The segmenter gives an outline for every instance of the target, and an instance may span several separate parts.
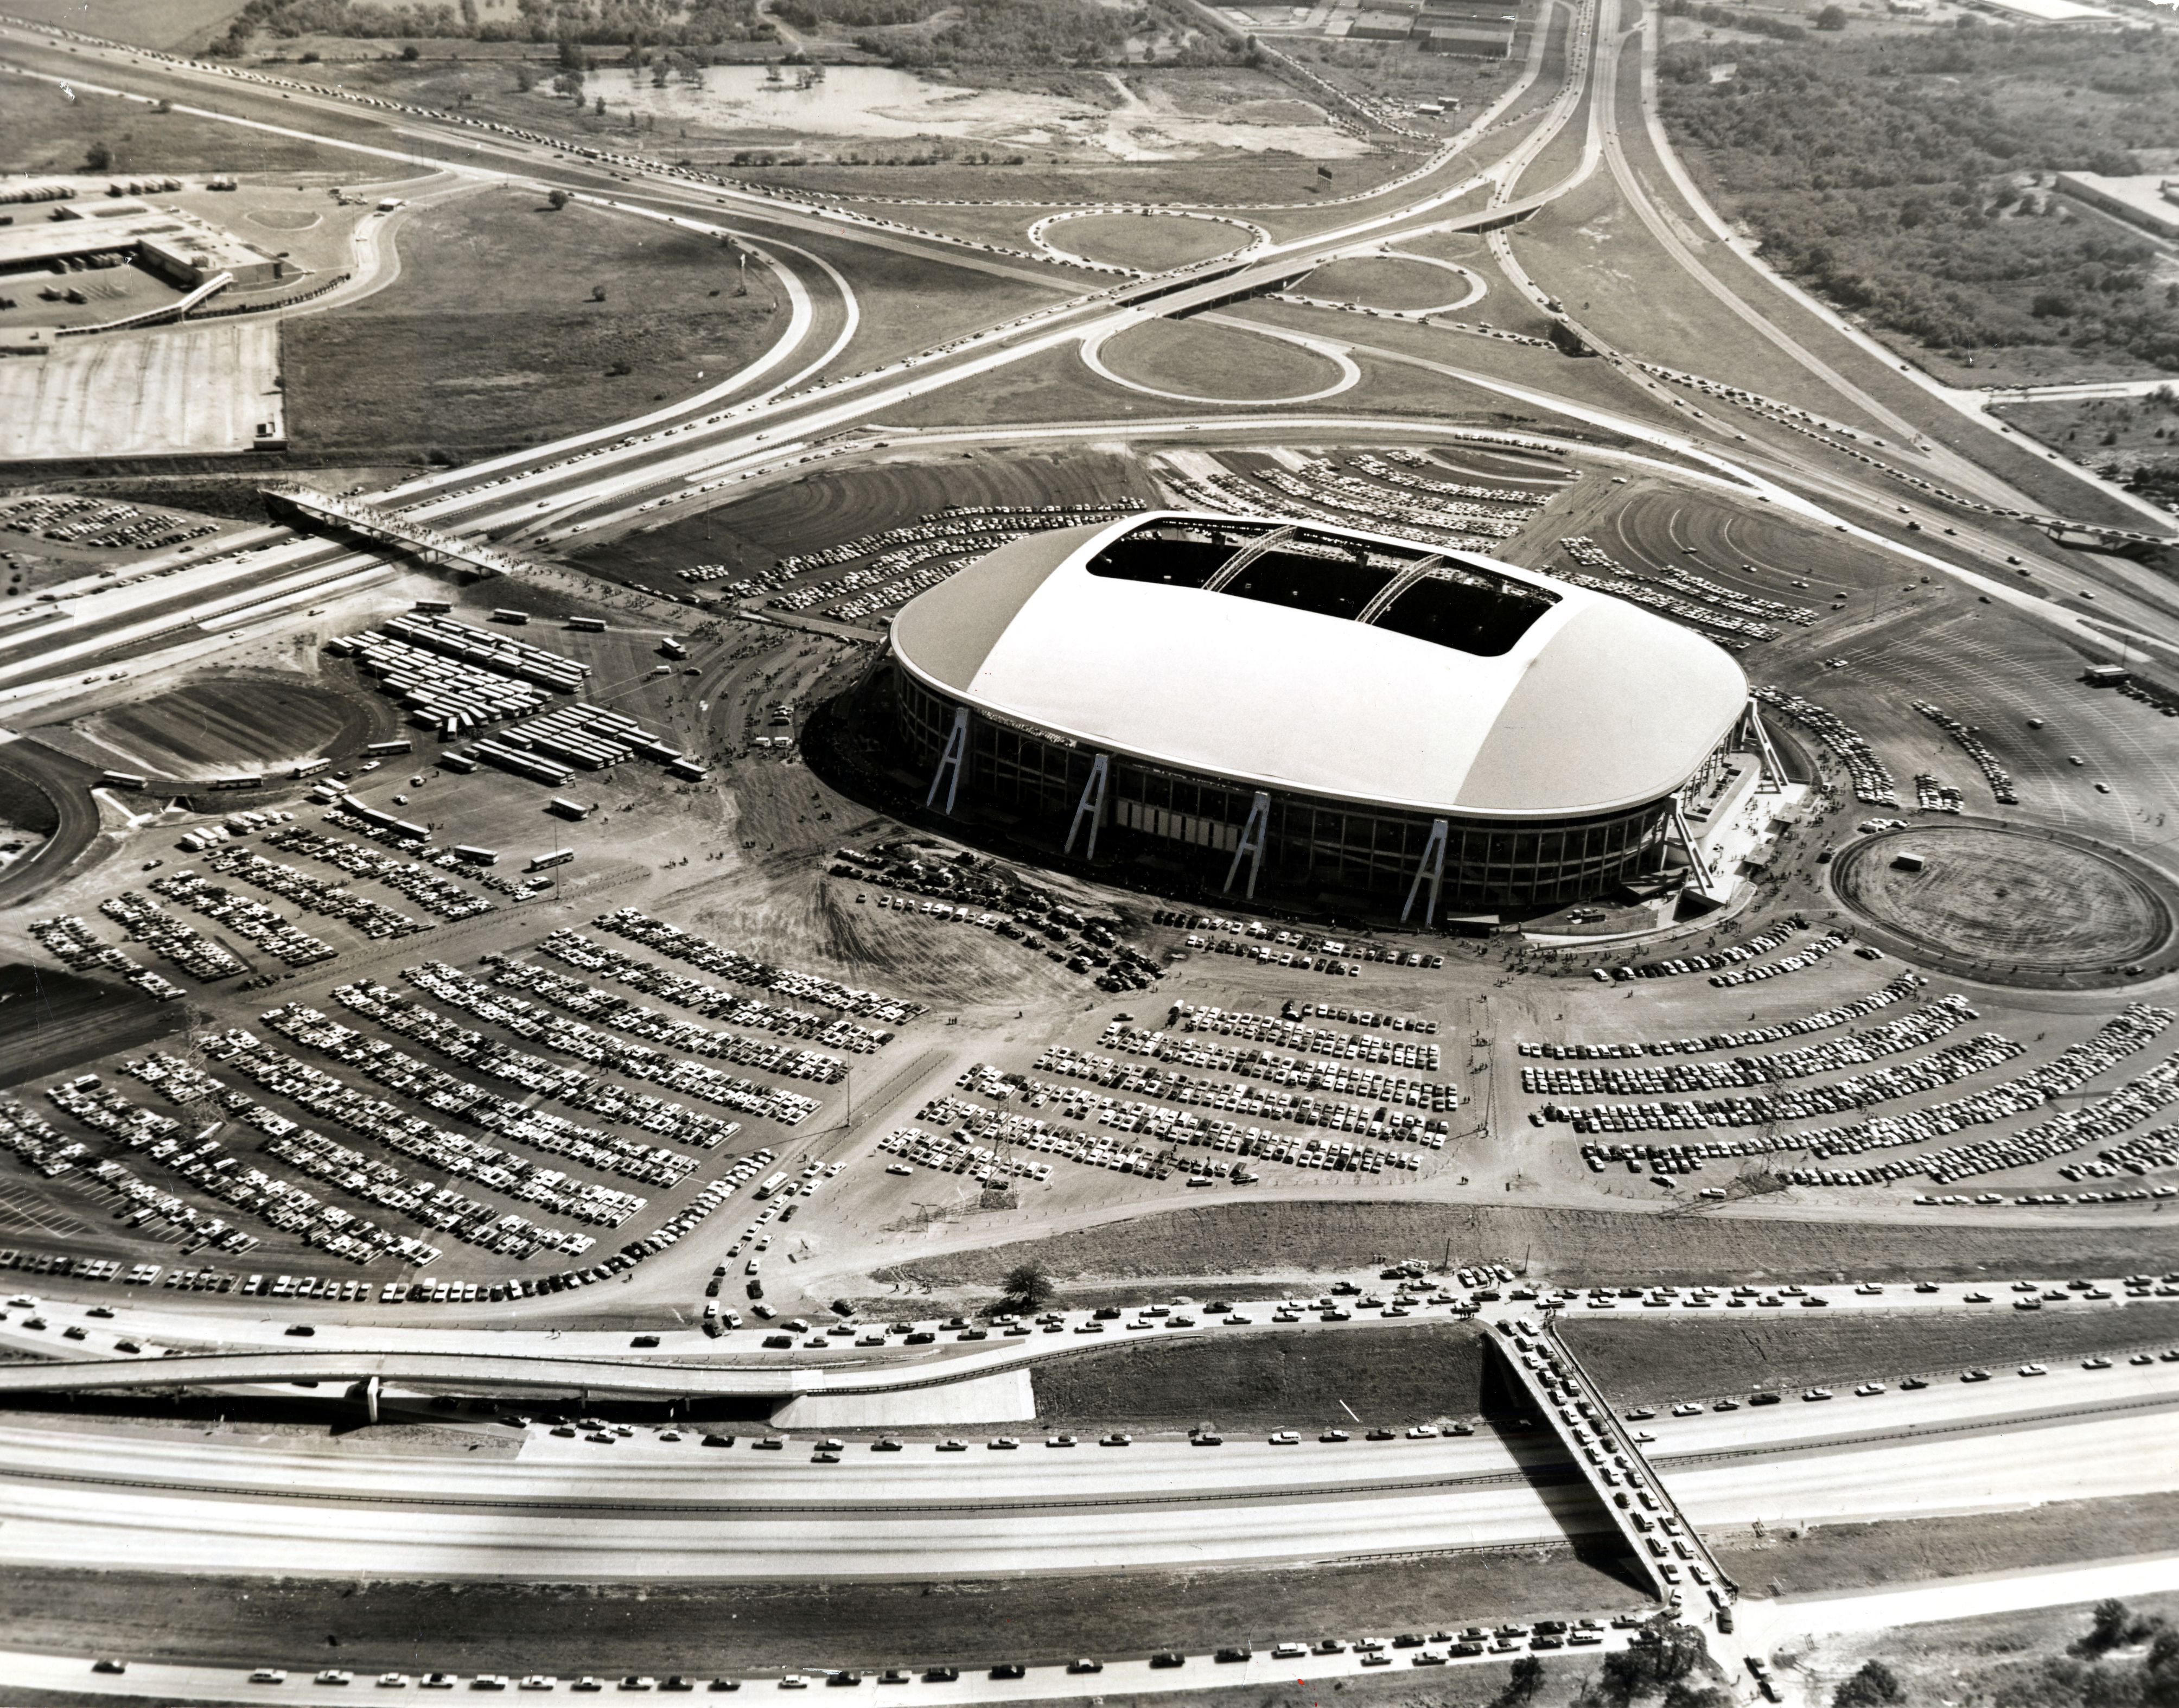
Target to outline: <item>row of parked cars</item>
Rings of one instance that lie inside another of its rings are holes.
[[[1644,1616],[1623,1612],[1609,1619],[1543,1620],[1375,1638],[1276,1642],[1261,1651],[1279,1661],[1355,1655],[1364,1667],[1390,1667],[1402,1653],[1415,1666],[1442,1665],[1451,1660],[1602,1645],[1610,1629],[1634,1630],[1639,1641]],[[376,1688],[442,1689],[550,1691],[642,1693],[739,1692],[745,1681],[716,1677],[700,1687],[685,1675],[623,1675],[612,1684],[591,1674],[563,1680],[556,1675],[427,1672],[420,1676],[388,1671],[372,1680]],[[958,1682],[963,1669],[943,1663],[915,1667],[848,1668],[788,1673],[766,1682],[786,1689]],[[1209,1657],[1215,1666],[1250,1662],[1260,1651],[1249,1642],[1220,1647]],[[1001,1661],[984,1670],[993,1681],[1022,1680],[1031,1667],[1026,1661]],[[1161,1651],[1147,1657],[1148,1667],[1162,1671],[1186,1667],[1194,1658],[1177,1651]],[[1106,1661],[1085,1656],[1063,1664],[1067,1676],[1094,1676],[1104,1672]],[[309,1678],[317,1686],[354,1684],[358,1676],[348,1669],[327,1667]],[[289,1683],[286,1669],[267,1667],[253,1670],[249,1682],[263,1687]],[[127,1662],[110,1659],[94,1663],[94,1672],[125,1673]]]

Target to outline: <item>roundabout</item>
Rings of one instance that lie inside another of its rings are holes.
[[[2171,881],[2137,859],[2069,833],[1968,822],[1892,831],[1859,841],[1841,851],[1831,866],[1831,887],[1877,942],[1921,963],[1995,984],[2045,988],[2085,988],[2127,982],[2161,971],[2173,962],[2175,905]]]

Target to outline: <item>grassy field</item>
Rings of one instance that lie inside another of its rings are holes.
[[[1309,1333],[1249,1334],[1184,1346],[1135,1340],[1038,1365],[1032,1374],[1040,1421],[1058,1426],[1174,1430],[1208,1421],[1232,1430],[1408,1425],[1436,1420],[1472,1418],[1481,1406],[1484,1362],[1480,1333],[1466,1323],[1439,1322],[1401,1326],[1362,1337]]]
[[[1855,1589],[1928,1579],[2045,1567],[2167,1551],[2179,1519],[2179,1494],[2164,1493],[2039,1506],[2028,1520],[2020,1513],[1918,1517],[1910,1521],[1818,1526],[1798,1536],[1713,1531],[1708,1537],[1724,1569],[1749,1592],[1775,1595]]]
[[[1796,1644],[1794,1651],[1773,1661],[1796,1666],[1806,1684],[1806,1700],[1821,1700],[1871,1658],[1880,1659],[1902,1685],[1909,1700],[2061,1704],[2132,1700],[2143,1681],[2138,1664],[2146,1657],[2146,1640],[2126,1641],[2107,1653],[2077,1657],[2068,1650],[2091,1632],[2093,1608],[2078,1605],[2072,1608],[2043,1608]],[[2179,1595],[2154,1594],[2125,1598],[2132,1613],[2165,1627],[2179,1621]]]
[[[301,170],[353,171],[356,157],[352,152],[300,139],[238,127],[184,113],[156,113],[145,103],[78,90],[71,101],[49,85],[24,82],[11,84],[6,124],[0,126],[0,171],[13,173],[74,173],[84,170],[85,151],[96,141],[109,148],[113,173],[232,171],[241,173]]]
[[[2001,1301],[1979,1317],[1751,1310],[1697,1320],[1674,1312],[1671,1322],[1619,1315],[1607,1322],[1575,1313],[1563,1321],[1567,1340],[1614,1403],[1651,1404],[1741,1392],[1759,1387],[1790,1390],[1816,1384],[1896,1379],[1908,1374],[1951,1375],[1972,1365],[2002,1367],[2030,1359],[2075,1359],[2099,1353],[2164,1348],[2179,1338],[2179,1303],[2134,1304],[2121,1310],[2049,1308],[2036,1313],[2014,1312]]]
[[[1298,288],[1304,294],[1331,300],[1358,302],[1369,306],[1400,310],[1431,308],[1466,297],[1472,288],[1466,279],[1438,268],[1391,258],[1365,256],[1337,261],[1315,270]]]
[[[46,22],[95,32],[111,40],[161,48],[197,47],[223,31],[232,18],[242,9],[241,0],[102,0],[93,8],[80,0],[24,0],[10,8],[14,16],[34,22]]]
[[[136,1047],[179,1029],[184,1019],[180,1004],[159,1004],[123,986],[87,979],[56,969],[19,964],[0,965],[0,1087],[52,1074],[113,1052]]]
[[[284,331],[290,446],[310,455],[440,454],[453,459],[624,419],[715,382],[755,356],[786,323],[766,277],[752,272],[748,297],[736,299],[733,259],[711,242],[575,205],[555,211],[525,191],[497,188],[421,211],[399,234],[403,274],[393,285],[346,311],[292,321]]]
[[[1330,360],[1298,346],[1199,321],[1155,320],[1129,329],[1104,345],[1100,359],[1115,373],[1162,391],[1238,403],[1280,399],[1317,392],[1336,382],[1339,374]]]
[[[935,1255],[875,1274],[950,1295],[996,1288],[1013,1266],[1034,1256],[1066,1288],[1073,1283],[1260,1274],[1297,1277],[1365,1268],[1408,1257],[1511,1263],[1537,1280],[1620,1284],[1777,1278],[1967,1278],[2111,1274],[2169,1265],[2171,1244],[2166,1229],[2135,1225],[2023,1228],[1969,1225],[1872,1226],[1833,1222],[1655,1216],[1639,1213],[1392,1202],[1238,1202],[1162,1212],[1027,1242]]]
[[[1202,219],[1111,214],[1095,215],[1060,222],[1046,231],[1046,240],[1061,250],[1093,260],[1160,271],[1228,254],[1247,244],[1251,234],[1233,225]]]
[[[1007,1659],[1049,1665],[1085,1652],[1111,1656],[1170,1648],[1194,1652],[1238,1639],[1309,1639],[1638,1606],[1638,1592],[1567,1547],[1537,1548],[1243,1571],[832,1584],[441,1584],[308,1579],[183,1579],[105,1570],[0,1570],[12,1639],[25,1648],[225,1665],[343,1666],[360,1673],[387,1668],[708,1674],[747,1668],[950,1663],[980,1668]],[[1478,1667],[1433,1681],[1432,1704],[1486,1701],[1503,1677]],[[1438,1687],[1476,1690],[1475,1695],[1442,1695]],[[1251,1692],[1249,1707],[1280,1699]],[[1342,1697],[1367,1701],[1358,1682]]]

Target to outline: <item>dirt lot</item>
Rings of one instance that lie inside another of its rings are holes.
[[[33,1649],[222,1664],[340,1665],[360,1672],[386,1668],[705,1674],[753,1667],[1058,1661],[1078,1655],[1203,1650],[1238,1639],[1309,1639],[1638,1606],[1638,1591],[1564,1546],[1238,1572],[860,1584],[594,1586],[290,1579],[176,1579],[109,1571],[0,1570],[13,1641]],[[1489,1677],[1480,1667],[1453,1675],[1462,1685]]]
[[[2040,1506],[2028,1521],[2018,1513],[1917,1518],[1911,1522],[1819,1526],[1798,1536],[1712,1532],[1709,1538],[1722,1567],[1748,1592],[1776,1595],[1852,1589],[1934,1578],[2038,1568],[2167,1551],[2179,1519],[2179,1494],[2165,1493]]]
[[[748,297],[736,298],[731,256],[698,237],[574,204],[557,211],[528,192],[497,188],[421,210],[400,231],[401,277],[352,310],[295,321],[285,331],[290,446],[299,453],[363,456],[436,451],[460,459],[494,447],[524,444],[640,414],[661,397],[694,391],[752,359],[786,323],[767,277],[752,273]]]
[[[91,761],[121,765],[123,755],[140,759],[147,773],[199,779],[249,766],[294,760],[360,744],[372,724],[364,705],[303,681],[244,678],[200,682],[78,722],[78,740],[89,742]]]
[[[1033,1376],[1039,1420],[1053,1426],[1152,1431],[1189,1428],[1205,1420],[1232,1430],[1404,1427],[1420,1422],[1472,1418],[1481,1406],[1484,1362],[1480,1335],[1468,1324],[1440,1322],[1397,1327],[1362,1337],[1343,1335],[1259,1335],[1181,1346],[1154,1343],[1122,1344],[1036,1365]]]
[[[2122,1310],[2087,1310],[2074,1315],[2055,1304],[2034,1314],[2006,1309],[2001,1298],[1984,1317],[1891,1315],[1752,1310],[1715,1319],[1592,1321],[1587,1315],[1570,1315],[1562,1324],[1569,1343],[1614,1402],[1656,1403],[1744,1392],[1755,1387],[1793,1389],[1813,1384],[1885,1380],[1916,1373],[1947,1375],[1973,1365],[2001,1366],[2030,1359],[2084,1358],[2099,1353],[2164,1348],[2179,1337],[2179,1303],[2136,1304]]]
[[[201,326],[95,336],[73,341],[41,360],[0,363],[0,460],[148,456],[247,451],[261,424],[277,428],[285,408],[280,388],[281,331],[268,321],[233,320]],[[104,320],[133,312],[134,305],[121,301],[78,313],[87,320]]]
[[[1386,1203],[1234,1203],[1166,1212],[1057,1235],[1042,1241],[935,1255],[876,1276],[945,1291],[995,1288],[1012,1267],[1034,1255],[1062,1282],[1260,1274],[1295,1276],[1355,1270],[1412,1255],[1525,1264],[1531,1279],[1621,1284],[1784,1277],[1927,1278],[2100,1274],[2167,1266],[2172,1246],[2165,1231],[2127,1225],[2102,1228],[1880,1227],[1821,1222],[1658,1216],[1619,1212]]]

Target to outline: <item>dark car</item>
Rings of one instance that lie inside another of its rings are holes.
[[[1020,1679],[1025,1675],[1025,1667],[1023,1663],[1012,1662],[997,1664],[990,1669],[989,1677],[994,1679]]]
[[[1185,1656],[1175,1652],[1166,1651],[1150,1656],[1149,1665],[1153,1668],[1172,1668],[1185,1666]]]

